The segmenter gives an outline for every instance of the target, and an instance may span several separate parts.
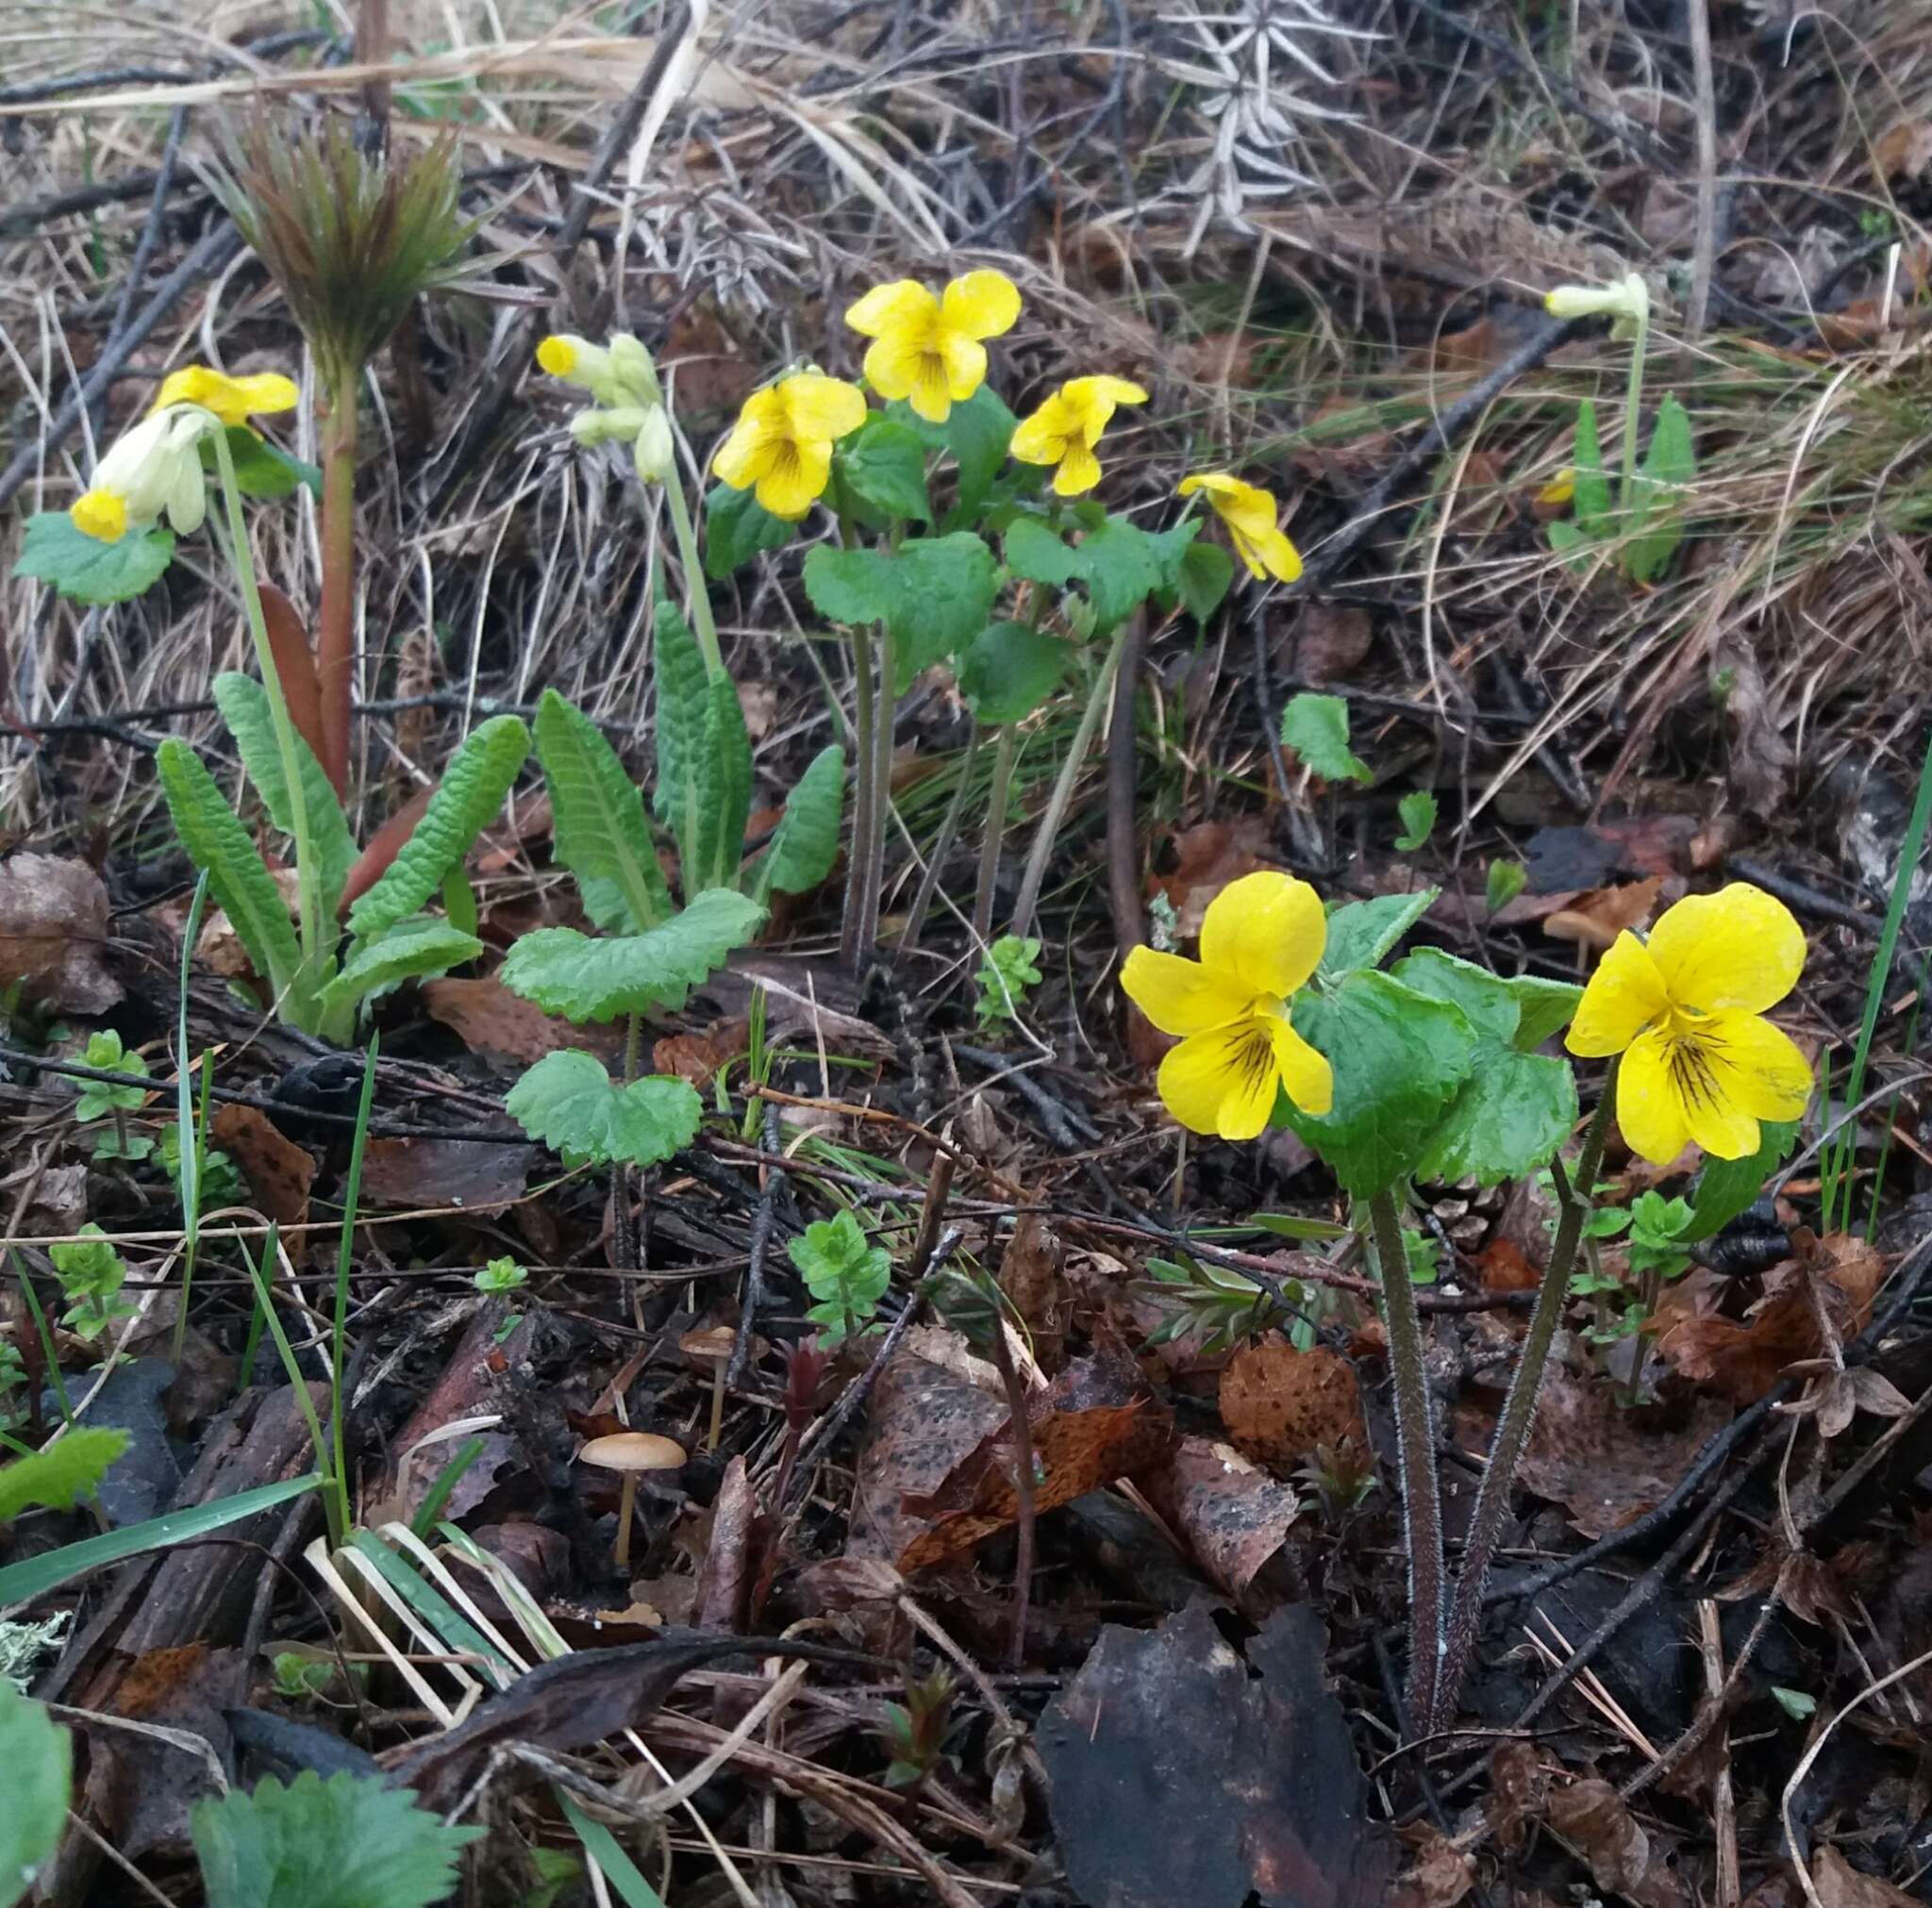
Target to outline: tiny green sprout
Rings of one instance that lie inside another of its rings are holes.
[[[1817,1699],[1810,1694],[1782,1685],[1773,1685],[1771,1691],[1773,1698],[1790,1717],[1799,1721],[1807,1720],[1817,1710]]]
[[[0,1428],[9,1428],[20,1420],[25,1414],[9,1402],[11,1395],[27,1383],[27,1373],[18,1348],[9,1340],[0,1340]]]
[[[139,1087],[83,1080],[75,1102],[75,1119],[84,1123],[112,1117],[113,1131],[94,1137],[93,1156],[104,1159],[122,1158],[136,1161],[146,1158],[153,1149],[153,1139],[128,1133],[125,1115],[142,1107],[148,1095]],[[84,1065],[100,1070],[146,1075],[149,1070],[144,1056],[125,1047],[121,1036],[111,1028],[91,1034],[82,1057]]]
[[[118,1319],[132,1316],[134,1307],[118,1298],[127,1271],[121,1255],[98,1225],[91,1223],[81,1228],[82,1237],[51,1245],[48,1253],[71,1307],[61,1320],[76,1336],[92,1341]]]
[[[199,1203],[203,1213],[242,1203],[248,1189],[232,1157],[224,1150],[209,1147],[204,1151],[200,1168]],[[179,1198],[181,1194],[181,1135],[179,1122],[171,1120],[162,1127],[156,1154]]]
[[[1523,891],[1527,882],[1527,871],[1521,863],[1510,860],[1497,860],[1490,864],[1486,885],[1486,906],[1491,915],[1498,913]]]
[[[1399,852],[1413,853],[1426,845],[1438,820],[1439,805],[1433,793],[1419,789],[1405,794],[1398,802],[1398,812],[1404,830],[1396,838],[1394,845]]]
[[[981,1027],[1015,1020],[1030,988],[1041,982],[1043,975],[1036,964],[1043,943],[1038,937],[1006,935],[991,942],[975,978],[980,989],[974,1009]]]
[[[1203,1356],[1227,1351],[1266,1330],[1300,1322],[1290,1308],[1263,1287],[1238,1271],[1202,1264],[1190,1256],[1175,1260],[1155,1257],[1145,1262],[1149,1279],[1134,1283],[1133,1294],[1158,1306],[1166,1315],[1146,1336],[1149,1347],[1188,1338],[1198,1338]],[[1300,1284],[1291,1282],[1282,1287],[1290,1302],[1301,1296]]]
[[[1378,1485],[1376,1459],[1373,1451],[1348,1435],[1333,1445],[1319,1442],[1309,1456],[1294,1475],[1316,1491],[1330,1518],[1358,1507]]]
[[[879,1732],[891,1756],[884,1780],[889,1787],[911,1790],[925,1781],[939,1764],[950,1725],[951,1704],[956,1686],[952,1675],[942,1667],[922,1680],[907,1676],[905,1703],[886,1703]]]
[[[820,1327],[824,1341],[829,1348],[868,1328],[891,1282],[891,1256],[885,1248],[871,1244],[855,1215],[847,1208],[831,1220],[811,1222],[803,1236],[791,1241],[788,1253],[816,1302],[807,1310],[806,1318]]]
[[[335,1666],[326,1659],[310,1657],[295,1651],[277,1651],[272,1660],[275,1694],[287,1701],[308,1702],[323,1696],[335,1675]]]
[[[491,1260],[474,1275],[473,1285],[479,1293],[491,1294],[514,1290],[527,1284],[527,1272],[509,1256],[501,1256]]]
[[[1413,1285],[1426,1286],[1434,1285],[1441,1275],[1441,1249],[1438,1241],[1430,1235],[1415,1229],[1403,1228],[1403,1238],[1409,1278]]]

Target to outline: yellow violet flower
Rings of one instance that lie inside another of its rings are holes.
[[[209,427],[206,413],[197,408],[173,408],[153,413],[119,439],[97,463],[92,485],[69,509],[75,527],[103,542],[117,542],[131,530],[146,531],[165,513],[175,530],[188,535],[199,527],[206,516],[206,480],[199,456],[199,440]]]
[[[1570,1052],[1585,1058],[1622,1054],[1616,1084],[1616,1118],[1632,1151],[1654,1164],[1668,1165],[1690,1139],[1714,1157],[1733,1159],[1751,1155],[1760,1144],[1759,1121],[1796,1119],[1812,1088],[1811,1069],[1790,1037],[1761,1016],[1792,990],[1807,955],[1804,933],[1786,905],[1752,885],[1733,882],[1714,895],[1687,897],[1665,911],[1643,942],[1626,929],[1604,956],[1589,982],[1565,1040]]]
[[[1231,882],[1208,905],[1201,927],[1199,961],[1139,946],[1126,957],[1121,986],[1158,1029],[1181,1037],[1161,1062],[1156,1085],[1172,1117],[1191,1131],[1247,1140],[1259,1135],[1269,1121],[1281,1087],[1304,1113],[1324,1115],[1333,1103],[1330,1062],[1291,1028],[1291,997],[1312,976],[1325,946],[1325,915],[1320,899],[1310,885],[1279,872],[1262,871]]]
[[[193,365],[171,373],[163,382],[151,410],[157,412],[183,404],[197,406],[213,413],[225,427],[245,425],[250,416],[290,410],[299,402],[297,384],[283,374],[270,373],[233,377],[205,366]]]
[[[791,521],[803,517],[828,483],[832,444],[863,424],[868,406],[858,386],[809,371],[792,375],[745,400],[737,423],[713,460],[713,473],[734,489],[755,489],[758,503],[774,516]]]
[[[1224,473],[1203,473],[1185,477],[1177,491],[1183,499],[1202,491],[1228,530],[1233,546],[1254,578],[1268,576],[1291,584],[1303,573],[1300,555],[1291,539],[1278,528],[1276,501],[1271,492]]]
[[[844,320],[851,328],[874,340],[864,354],[863,375],[883,398],[908,401],[916,414],[931,423],[945,423],[952,404],[966,401],[981,387],[987,373],[987,353],[981,340],[1006,333],[1018,319],[1022,303],[1018,290],[1003,273],[980,269],[950,281],[939,298],[915,280],[899,280],[872,289],[847,309]]]
[[[1008,449],[1016,460],[1038,465],[1058,465],[1053,487],[1057,494],[1073,497],[1091,489],[1099,480],[1102,469],[1092,451],[1119,405],[1139,405],[1147,401],[1147,391],[1129,381],[1105,374],[1076,378],[1063,384],[1017,427]]]

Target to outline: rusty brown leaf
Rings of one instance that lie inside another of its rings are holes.
[[[209,1122],[213,1142],[233,1157],[263,1215],[288,1228],[306,1222],[317,1164],[315,1158],[276,1128],[264,1110],[230,1102],[218,1108]]]
[[[677,1034],[659,1038],[653,1046],[653,1068],[656,1072],[684,1079],[701,1090],[710,1086],[720,1070],[747,1050],[748,1025],[742,1019],[734,1018],[716,1021],[705,1032]]]
[[[427,983],[420,991],[431,1016],[452,1029],[469,1049],[529,1065],[562,1048],[579,1048],[612,1058],[616,1044],[607,1029],[576,1028],[512,993],[492,976],[479,979],[442,978]]]
[[[1167,1467],[1144,1479],[1147,1491],[1170,1525],[1183,1537],[1201,1568],[1230,1596],[1242,1597],[1287,1541],[1301,1505],[1294,1489],[1271,1478],[1229,1445],[1193,1436],[1182,1437]]]
[[[1277,1334],[1257,1344],[1238,1348],[1220,1376],[1219,1406],[1230,1441],[1242,1454],[1280,1477],[1290,1476],[1303,1458],[1319,1445],[1339,1445],[1342,1439],[1367,1440],[1359,1390],[1353,1367],[1338,1353],[1322,1347],[1300,1352]]]
[[[1810,1876],[1824,1908],[1914,1908],[1924,1898],[1901,1889],[1881,1878],[1857,1871],[1836,1849],[1822,1845],[1812,1851]]]
[[[1602,952],[1609,948],[1622,931],[1641,925],[1649,916],[1657,900],[1663,881],[1657,876],[1645,880],[1600,888],[1584,893],[1572,904],[1550,914],[1542,922],[1544,932],[1553,937],[1574,941],[1587,949]]]
[[[1350,678],[1367,656],[1373,642],[1374,627],[1370,613],[1359,606],[1330,603],[1318,598],[1306,600],[1294,626],[1294,674],[1314,689]]]
[[[1473,1889],[1475,1878],[1473,1861],[1443,1835],[1428,1831],[1413,1863],[1402,1878],[1412,1891],[1415,1908],[1455,1908]]]
[[[21,986],[25,996],[58,1011],[94,1014],[107,1012],[123,999],[124,988],[104,967],[108,918],[108,894],[99,875],[80,860],[20,853],[0,865],[0,987]]]
[[[361,1191],[371,1204],[382,1206],[461,1207],[489,1217],[501,1213],[522,1195],[536,1149],[519,1144],[427,1137],[381,1137],[367,1142]]]
[[[749,1592],[757,1566],[757,1505],[744,1457],[741,1452],[730,1459],[708,1517],[709,1539],[703,1561],[694,1620],[699,1629],[741,1631],[745,1627]]]
[[[1041,1369],[1050,1375],[1059,1369],[1064,1356],[1065,1331],[1072,1302],[1064,1269],[1065,1249],[1062,1241],[1039,1214],[1024,1214],[1019,1219],[997,1269],[998,1285],[1024,1324],[1030,1348]]]
[[[1599,1889],[1640,1898],[1652,1867],[1650,1837],[1608,1782],[1587,1777],[1556,1789],[1547,1800],[1547,1817],[1553,1829],[1580,1850]]]

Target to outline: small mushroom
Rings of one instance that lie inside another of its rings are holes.
[[[706,1451],[715,1451],[721,1439],[725,1390],[725,1374],[735,1347],[736,1334],[732,1327],[721,1325],[689,1331],[678,1337],[679,1350],[688,1362],[701,1369],[710,1368],[712,1374],[712,1402]],[[761,1355],[766,1348],[764,1340],[753,1336],[750,1351],[754,1359]]]
[[[620,1571],[628,1568],[630,1535],[637,1478],[641,1473],[674,1470],[684,1466],[688,1453],[674,1440],[658,1435],[632,1431],[614,1434],[589,1440],[578,1453],[579,1462],[622,1475],[618,1530],[613,1557]]]

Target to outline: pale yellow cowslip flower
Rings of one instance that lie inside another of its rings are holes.
[[[634,335],[617,332],[604,347],[572,334],[551,334],[541,340],[536,349],[537,363],[546,373],[589,391],[597,404],[612,407],[647,407],[662,403],[662,394],[649,353]]]
[[[206,516],[206,478],[200,462],[199,440],[212,428],[244,426],[249,416],[292,408],[300,394],[292,380],[274,373],[234,378],[205,366],[189,366],[167,376],[147,417],[125,433],[99,460],[91,488],[69,508],[70,520],[86,534],[103,542],[116,542],[131,531],[151,529],[164,514],[175,530],[187,535],[199,528]]]
[[[984,383],[988,356],[982,340],[1004,334],[1015,324],[1023,305],[1018,290],[1003,273],[981,269],[950,281],[939,297],[914,280],[899,280],[872,289],[846,310],[845,323],[874,341],[865,354],[862,372],[870,384],[883,398],[907,401],[917,415],[933,424],[946,422],[952,405],[969,399]]]
[[[1604,316],[1633,323],[1647,322],[1649,307],[1648,287],[1641,275],[1633,273],[1605,287],[1564,285],[1552,289],[1544,297],[1545,309],[1553,316],[1565,319]]]
[[[755,489],[758,503],[773,515],[791,522],[803,517],[826,488],[834,442],[860,427],[868,414],[864,395],[855,385],[817,373],[797,373],[746,399],[736,424],[713,460],[712,471],[729,489]]]
[[[1272,577],[1283,583],[1293,583],[1302,573],[1302,561],[1293,541],[1278,528],[1278,506],[1272,492],[1224,473],[1204,473],[1187,476],[1177,489],[1182,498],[1204,492],[1211,507],[1227,528],[1232,545],[1254,578]]]
[[[1632,1151],[1657,1166],[1672,1163],[1690,1140],[1718,1158],[1744,1158],[1758,1151],[1761,1120],[1791,1120],[1802,1113],[1813,1086],[1810,1067],[1790,1037],[1761,1016],[1794,987],[1807,955],[1804,932],[1786,905],[1749,884],[1732,883],[1714,895],[1687,897],[1665,911],[1643,942],[1626,929],[1606,954],[1589,981],[1565,1039],[1570,1052],[1585,1058],[1621,1054],[1615,1087],[1619,1127]]]
[[[1313,975],[1325,945],[1325,914],[1312,887],[1278,871],[1261,871],[1233,881],[1209,903],[1201,926],[1199,961],[1141,946],[1129,953],[1120,985],[1158,1029],[1181,1037],[1161,1062],[1156,1086],[1170,1114],[1190,1131],[1250,1140],[1267,1126],[1281,1089],[1299,1109],[1318,1117],[1331,1108],[1334,1086],[1330,1062],[1291,1027],[1291,997]]]
[[[1093,451],[1118,406],[1145,404],[1148,393],[1139,386],[1114,376],[1103,374],[1076,378],[1064,383],[1016,428],[1008,449],[1015,459],[1029,464],[1057,466],[1053,488],[1057,494],[1074,497],[1093,488],[1103,472]]]

